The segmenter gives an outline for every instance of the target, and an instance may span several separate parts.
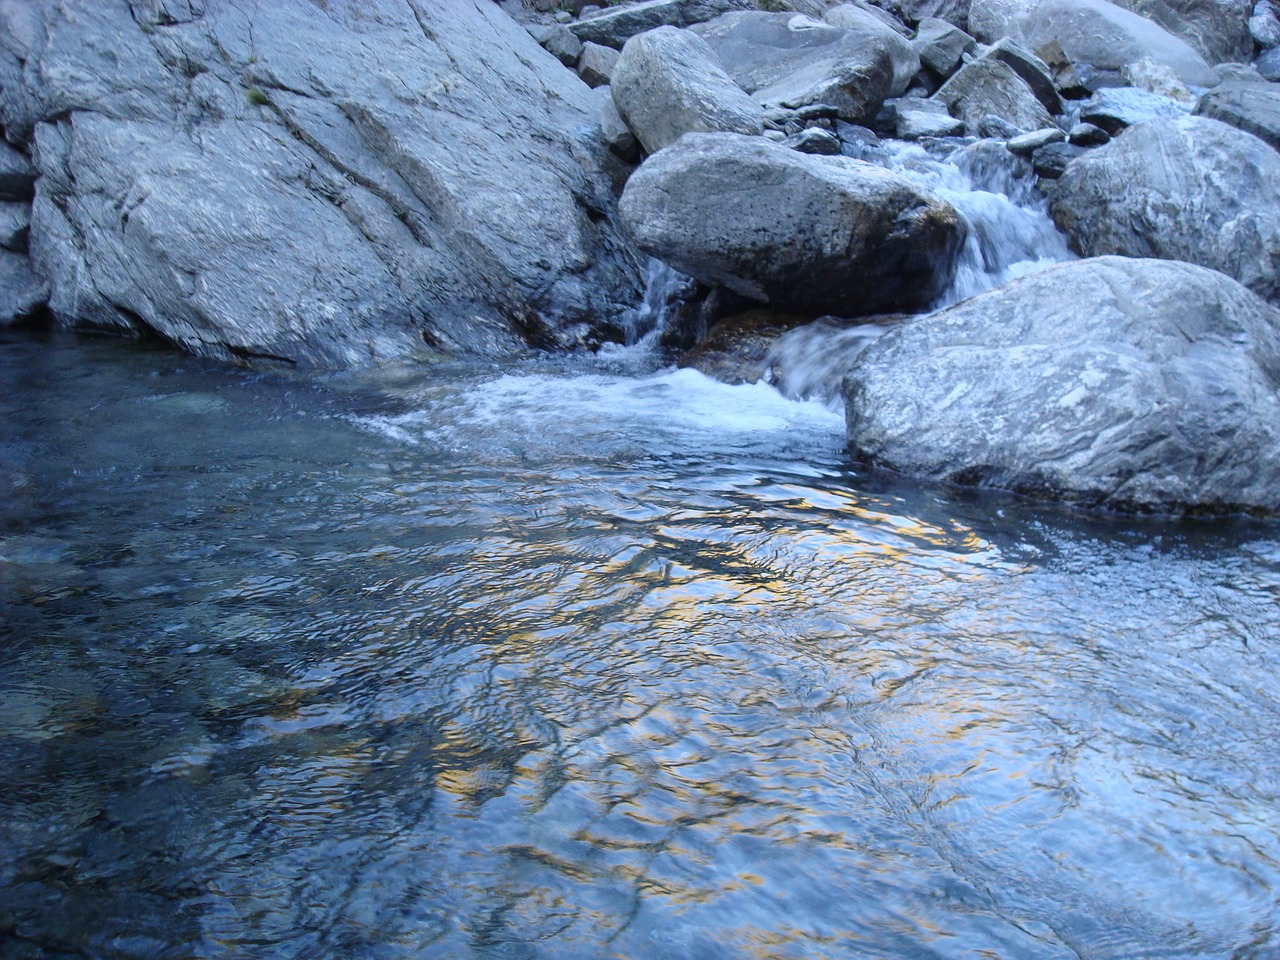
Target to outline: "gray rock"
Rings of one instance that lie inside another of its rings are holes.
[[[1252,57],[1254,50],[1249,30],[1250,0],[1124,0],[1122,6],[1149,19],[1186,42],[1211,65],[1226,61],[1246,61]]]
[[[1171,68],[1148,59],[1143,59],[1127,65],[1121,72],[1127,85],[1177,101],[1191,103],[1196,99],[1187,86],[1178,79]],[[1214,73],[1220,76],[1216,67]]]
[[[1247,22],[1248,31],[1253,40],[1264,49],[1280,46],[1280,20],[1270,0],[1258,0]]]
[[[34,194],[34,185],[36,177],[36,171],[26,156],[0,139],[0,202],[30,202]]]
[[[1037,148],[1032,155],[1032,162],[1034,171],[1038,177],[1048,180],[1056,179],[1062,176],[1070,163],[1088,152],[1086,148],[1063,142],[1054,142]]]
[[[883,6],[904,21],[916,23],[928,18],[936,18],[958,25],[966,24],[971,0],[881,0]]]
[[[763,129],[763,110],[721,68],[715,53],[697,34],[672,27],[661,27],[628,40],[613,75],[612,97],[620,115],[650,153],[656,152],[690,131],[720,131],[759,135]]]
[[[643,251],[708,284],[719,285],[776,309],[815,316],[828,313],[846,316],[925,307],[950,285],[964,232],[954,209],[904,177],[847,157],[810,157],[757,139],[728,134],[691,134],[646,161],[627,183],[620,206],[625,226]]]
[[[1070,143],[1078,146],[1087,147],[1099,146],[1108,142],[1112,138],[1105,130],[1091,123],[1076,123],[1068,133],[1068,139]]]
[[[1183,263],[1108,257],[1067,263],[1015,281],[936,314],[901,324],[869,345],[852,363],[844,388],[850,449],[860,457],[902,472],[944,481],[1000,487],[1040,498],[1055,498],[1112,508],[1171,511],[1280,510],[1280,312],[1222,274]]]
[[[639,34],[662,26],[685,27],[712,19],[729,11],[755,9],[755,0],[649,0],[640,3],[612,8],[590,19],[583,19],[571,24],[570,28],[579,39],[621,49],[627,40]]]
[[[1280,151],[1280,90],[1266,83],[1227,82],[1207,92],[1199,101],[1194,111],[1195,115],[1210,117],[1257,136]]]
[[[27,240],[30,223],[30,205],[23,203],[0,202],[0,248],[25,254],[28,246]]]
[[[1012,138],[1005,144],[1010,153],[1023,157],[1029,157],[1039,149],[1050,144],[1063,142],[1067,136],[1057,125],[1023,134],[1017,137]]]
[[[1191,111],[1193,104],[1173,100],[1142,90],[1118,87],[1101,89],[1080,107],[1080,121],[1098,126],[1113,136],[1124,128],[1152,119],[1170,119],[1188,115]]]
[[[48,288],[32,272],[26,255],[6,250],[0,250],[0,328],[25,320],[48,301]]]
[[[980,40],[991,44],[1002,38],[1009,37],[1015,39],[1021,38],[1021,24],[1041,0],[971,0],[967,22],[970,33]]]
[[[913,45],[922,65],[929,68],[942,77],[948,77],[958,68],[965,53],[976,52],[977,44],[973,37],[946,21],[934,18],[925,18],[920,23]]]
[[[1028,86],[1009,65],[999,60],[983,58],[966,64],[943,85],[933,97],[946,105],[953,115],[975,126],[982,117],[993,114],[1023,130],[1034,130],[1053,125],[1053,119]]]
[[[545,27],[540,31],[541,35],[534,34],[540,45],[555,57],[563,64],[571,68],[575,67],[583,51],[583,43],[563,24]]]
[[[925,138],[962,136],[966,128],[964,121],[951,117],[949,114],[930,109],[926,110],[900,104],[896,110],[895,134],[898,139],[907,140],[915,140]]]
[[[810,127],[788,137],[782,142],[786,146],[801,153],[833,156],[841,154],[841,140],[833,133],[822,128]]]
[[[860,26],[864,15],[869,15],[885,26],[908,39],[912,37],[913,31],[891,13],[865,0],[853,0],[849,2],[833,4],[821,14],[821,19],[833,26],[846,28]]]
[[[714,379],[730,384],[756,383],[765,378],[768,372],[770,348],[778,338],[788,331],[810,322],[810,317],[781,313],[763,308],[722,319],[712,328],[706,337],[681,355],[677,363],[678,367],[695,369]]]
[[[1009,140],[1021,135],[1026,131],[994,115],[986,115],[978,120],[975,131],[977,136],[988,139]]]
[[[730,13],[693,29],[708,42],[733,80],[764,106],[800,107],[809,104],[828,104],[836,107],[842,120],[862,123],[874,116],[883,101],[904,91],[919,69],[919,61],[907,40],[869,15],[861,15],[856,25],[836,27],[804,16],[756,12]]]
[[[609,84],[621,54],[616,49],[587,41],[583,46],[577,65],[577,73],[589,87],[599,87]]]
[[[1254,67],[1259,75],[1267,82],[1280,82],[1280,47],[1276,47],[1265,52],[1254,61]]]
[[[1207,117],[1185,117],[1175,120],[1155,120],[1136,125],[1106,145],[1071,163],[1049,201],[1054,221],[1083,255],[1090,256],[1113,254],[1187,261],[1222,271],[1267,299],[1280,299],[1280,154],[1254,136]]]
[[[1222,82],[1268,83],[1268,82],[1251,64],[1235,63],[1217,64],[1214,69]]]
[[[33,0],[0,6],[0,33],[7,54],[26,64],[14,89],[7,73],[0,102],[9,138],[33,137],[32,158],[40,174],[30,236],[32,264],[51,284],[51,311],[63,325],[153,330],[193,351],[225,357],[264,355],[302,363],[359,363],[438,350],[508,353],[530,343],[569,346],[611,334],[640,297],[640,263],[614,226],[614,160],[594,136],[595,104],[590,91],[493,3],[440,4],[417,0],[281,0],[268,4],[205,4],[201,14],[156,25],[143,14],[160,8],[121,0]]]
[[[1002,38],[983,53],[983,57],[998,60],[1009,66],[1026,84],[1048,113],[1055,115],[1064,112],[1064,105],[1048,65],[1042,59],[1008,38]]]
[[[636,161],[640,153],[640,143],[620,115],[612,99],[611,90],[602,89],[603,96],[600,108],[599,121],[602,141],[619,157],[629,163]]]

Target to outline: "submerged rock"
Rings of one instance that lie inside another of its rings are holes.
[[[846,316],[924,308],[950,285],[964,231],[953,208],[906,178],[870,164],[843,157],[807,156],[760,139],[730,134],[690,134],[648,159],[629,180],[620,203],[624,225],[641,249],[681,272],[781,310],[816,316],[824,313]]]
[[[1155,120],[1133,126],[1116,139],[1071,163],[1050,198],[1050,211],[1056,223],[1085,257],[1112,254],[1188,261],[1221,271],[1267,299],[1280,300],[1280,154],[1255,137],[1208,117],[1185,117],[1175,120]]]
[[[994,486],[1032,495],[1128,509],[1194,511],[1280,511],[1280,312],[1234,281],[1211,270],[1183,263],[1109,257],[1061,264],[889,331],[854,360],[844,386],[850,447],[858,456],[896,470],[946,481]]]
[[[760,309],[723,319],[712,328],[707,337],[680,356],[677,366],[695,369],[719,381],[730,384],[756,383],[767,377],[769,350],[777,339],[788,331],[809,322],[810,318]]]

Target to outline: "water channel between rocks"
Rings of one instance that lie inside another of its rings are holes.
[[[1280,648],[1280,537],[1274,525],[1233,519],[1194,523],[1081,514],[994,495],[925,487],[857,470],[845,459],[842,416],[827,405],[660,367],[641,349],[500,366],[476,363],[306,377],[235,369],[135,344],[8,332],[0,340],[0,790],[0,955],[7,957],[1087,958],[1266,957],[1280,954],[1280,777],[1270,756],[1280,732],[1274,677]],[[1030,267],[1036,257],[995,256],[977,236],[973,281]]]

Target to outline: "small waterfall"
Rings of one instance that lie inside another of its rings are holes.
[[[689,292],[690,278],[676,271],[656,258],[650,258],[645,266],[644,275],[645,290],[643,299],[624,320],[623,329],[626,346],[648,348],[656,345],[664,326],[676,304]]]

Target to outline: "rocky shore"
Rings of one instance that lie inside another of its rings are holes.
[[[0,321],[155,334],[197,354],[291,364],[346,365],[449,354],[511,355],[531,348],[577,350],[624,339],[642,305],[645,262],[652,256],[688,277],[664,342],[695,347],[682,362],[737,379],[769,377],[768,344],[787,338],[826,353],[827,393],[843,392],[854,456],[902,472],[1126,509],[1274,513],[1280,506],[1280,85],[1280,19],[1268,0],[854,0],[652,0],[601,7],[541,0],[278,0],[27,0],[0,4]],[[1080,260],[999,282],[969,299],[955,294],[969,258],[990,259],[984,223],[946,194],[876,162],[889,146],[906,143],[926,158],[974,157],[1032,191]],[[800,331],[815,321],[823,329],[867,329],[835,353]]]

